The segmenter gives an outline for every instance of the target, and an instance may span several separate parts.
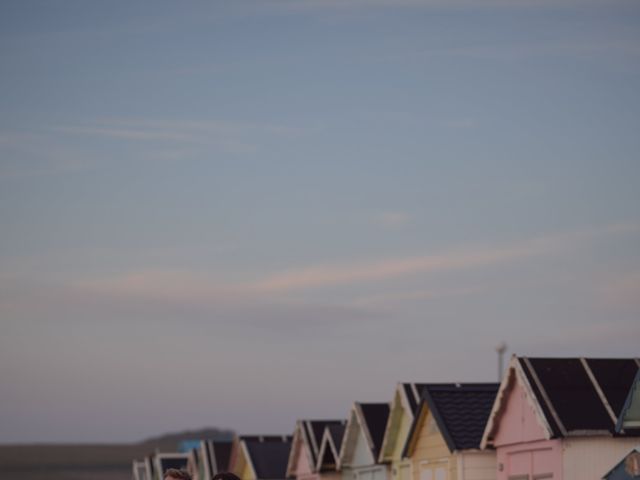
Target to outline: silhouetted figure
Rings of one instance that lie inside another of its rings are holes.
[[[212,480],[240,480],[240,478],[236,475],[230,472],[220,472],[214,476]]]
[[[164,480],[192,480],[191,475],[187,471],[171,468],[165,471],[164,476]]]

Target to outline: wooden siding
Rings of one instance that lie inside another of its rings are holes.
[[[385,465],[371,465],[364,467],[352,468],[348,469],[343,472],[342,480],[388,480],[388,467]]]
[[[627,438],[598,436],[600,437],[585,437],[565,439],[563,443],[564,456],[563,461],[563,480],[599,480],[635,447],[640,443],[640,438]]]
[[[381,459],[384,461],[392,461],[395,449],[396,449],[398,432],[401,427],[401,420],[405,413],[405,409],[400,397],[400,390],[403,386],[400,384],[396,389],[392,403],[384,438],[381,455]]]
[[[294,476],[299,479],[307,477],[313,473],[311,466],[309,462],[309,454],[304,443],[301,438],[298,438],[297,453],[295,460],[295,467]]]
[[[518,444],[546,439],[545,429],[540,424],[532,404],[535,400],[529,397],[524,388],[516,381],[507,395],[505,409],[499,421],[499,426],[494,438],[495,447]]]
[[[530,478],[536,475],[550,474],[549,479],[558,480],[562,480],[562,464],[563,460],[562,451],[562,440],[544,440],[535,442],[526,442],[519,444],[500,447],[497,450],[497,480],[507,480],[511,477],[523,476],[521,478]]]
[[[329,472],[324,472],[320,474],[318,478],[322,480],[342,480],[342,472],[331,471]]]
[[[496,452],[492,450],[486,451],[467,451],[456,454],[459,459],[458,464],[459,468],[462,472],[459,476],[458,480],[496,480],[497,472]]]
[[[353,448],[351,459],[348,463],[349,467],[368,466],[374,465],[376,462],[371,452],[370,448],[360,425],[358,424],[357,429],[357,434]]]
[[[395,442],[392,455],[392,460],[396,462],[402,460],[402,454],[405,444],[406,439],[409,433],[411,427],[412,419],[403,408],[400,421],[398,430],[395,437]]]
[[[239,453],[242,458],[239,464],[239,470],[234,472],[239,476],[241,480],[256,480],[251,468],[247,460],[244,455],[244,453]]]
[[[457,480],[457,461],[450,451],[430,412],[428,412],[419,428],[417,439],[411,458],[412,466],[413,480]]]
[[[411,480],[411,463],[408,459],[403,459],[402,454],[405,444],[407,438],[411,427],[412,419],[403,408],[399,423],[399,427],[394,437],[394,445],[390,473],[391,471],[391,480]]]

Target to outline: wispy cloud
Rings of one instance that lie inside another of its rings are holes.
[[[379,281],[411,275],[432,273],[442,271],[476,268],[499,264],[569,248],[577,242],[589,241],[599,236],[640,231],[640,226],[624,224],[610,226],[599,229],[545,236],[510,245],[488,248],[476,248],[446,252],[442,254],[407,257],[353,265],[321,265],[292,270],[272,275],[254,285],[256,291],[281,292]]]
[[[362,296],[357,297],[353,300],[352,304],[359,307],[370,308],[374,308],[415,301],[430,300],[449,297],[455,297],[483,292],[487,288],[479,286],[474,287],[443,289],[398,291],[394,292]]]
[[[84,170],[94,164],[96,156],[91,156],[86,150],[62,142],[50,135],[39,132],[4,131],[0,133],[0,179],[8,179],[46,175]]]
[[[90,122],[35,128],[30,131],[0,131],[0,178],[17,178],[61,173],[94,167],[106,160],[105,149],[97,148],[92,140],[99,139],[107,141],[129,142],[136,147],[136,154],[130,158],[175,161],[215,151],[237,154],[252,154],[259,150],[262,144],[273,139],[291,139],[306,134],[309,130],[299,126],[290,126],[277,123],[264,123],[217,120],[201,121],[186,120],[172,121],[153,119],[98,119]]]
[[[191,142],[196,140],[195,136],[184,133],[178,133],[166,131],[153,130],[133,129],[107,127],[70,126],[54,127],[52,131],[77,135],[87,135],[102,136],[129,140],[148,141],[170,141]]]
[[[605,5],[605,0],[268,0],[260,3],[262,9],[276,9],[294,12],[302,12],[306,10],[335,10],[389,8],[446,8],[450,9],[469,8],[476,9],[499,8],[530,8],[553,7],[571,5]]]
[[[402,257],[358,263],[313,265],[273,273],[252,281],[230,283],[213,278],[208,274],[200,272],[168,270],[155,270],[131,272],[120,276],[82,281],[76,286],[99,292],[155,298],[173,298],[183,301],[215,302],[221,299],[266,298],[286,298],[287,293],[343,286],[363,286],[373,283],[452,271],[476,269],[505,264],[537,256],[550,255],[568,251],[605,237],[640,232],[640,226],[635,224],[617,224],[594,229],[543,236],[507,245],[488,247],[476,247],[447,251],[439,254]]]
[[[528,42],[524,43],[507,43],[476,45],[465,45],[440,48],[430,48],[418,51],[409,51],[378,57],[383,60],[440,57],[461,57],[482,60],[517,60],[525,58],[548,57],[589,57],[607,55],[629,56],[634,57],[640,55],[640,46],[637,41],[622,38],[618,39],[604,39],[600,41],[590,38],[586,39]],[[465,120],[451,125],[460,128],[469,128],[476,124],[472,121]]]
[[[176,145],[195,145],[204,148],[214,148],[233,153],[252,153],[256,151],[260,142],[265,138],[272,137],[280,138],[301,135],[305,130],[300,127],[294,127],[272,123],[259,123],[215,120],[205,121],[171,121],[151,119],[104,119],[85,124],[57,126],[50,129],[54,132],[79,136],[89,136],[102,137],[141,142],[166,142]]]
[[[577,4],[579,0],[459,0],[272,0],[263,2],[271,7],[287,8],[292,10],[313,9],[336,9],[359,8],[426,8],[441,7],[458,8],[462,7],[485,8],[505,7],[509,8],[528,7]],[[602,0],[582,0],[581,4],[603,4]]]

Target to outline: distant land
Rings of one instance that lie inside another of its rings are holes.
[[[48,444],[0,445],[0,479],[11,475],[24,480],[130,480],[132,476],[132,461],[157,451],[166,452],[176,451],[180,442],[184,440],[203,439],[229,439],[233,437],[233,431],[211,427],[198,430],[190,430],[174,433],[168,433],[157,437],[149,438],[137,443],[121,444]]]

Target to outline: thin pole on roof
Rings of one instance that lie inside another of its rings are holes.
[[[498,355],[498,374],[497,378],[499,383],[501,381],[503,373],[503,361],[504,353],[505,353],[507,349],[507,345],[505,341],[501,341],[495,348],[496,351]]]

